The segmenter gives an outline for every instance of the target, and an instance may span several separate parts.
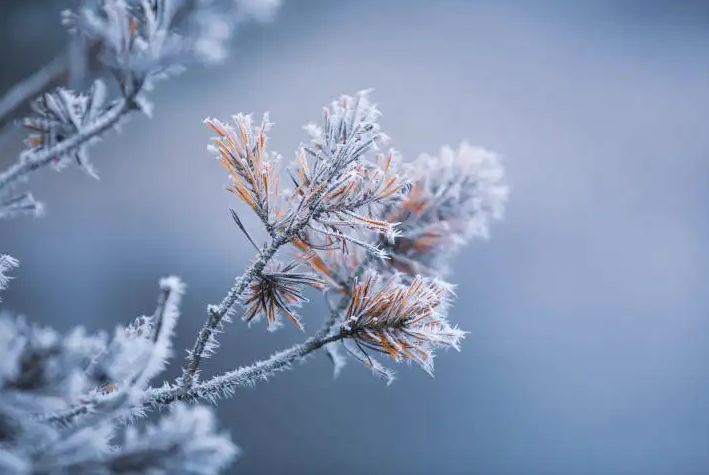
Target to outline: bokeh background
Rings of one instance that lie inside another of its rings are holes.
[[[228,60],[222,67],[191,70],[155,89],[155,118],[136,117],[92,150],[102,181],[96,182],[76,170],[38,172],[29,187],[47,206],[47,217],[0,222],[0,250],[20,259],[21,265],[3,303],[4,308],[65,330],[79,323],[96,331],[153,311],[159,277],[175,273],[188,284],[176,346],[189,347],[210,303],[218,301],[251,256],[251,250],[229,218],[225,174],[205,150],[211,132],[200,122],[209,115],[225,119],[237,112],[272,113],[272,148],[289,158],[305,135],[300,125],[320,118],[321,107],[338,95],[373,86],[391,142],[409,158],[464,139],[502,153],[512,192],[505,220],[492,228],[492,240],[472,243],[457,259],[452,280],[460,286],[451,319],[470,332],[461,353],[447,352],[437,357],[435,380],[416,368],[398,367],[398,380],[389,388],[353,361],[335,382],[323,353],[257,387],[243,390],[218,406],[219,420],[245,452],[232,471],[244,474],[709,474],[709,103],[709,2],[699,1],[548,1],[286,0],[274,22],[240,28]],[[68,39],[57,19],[64,2],[0,1],[0,93],[63,49]],[[236,322],[220,338],[222,349],[205,367],[205,375],[234,368],[301,340],[304,335],[289,326],[274,334]],[[8,165],[21,149],[20,133],[1,143],[0,165]],[[303,316],[310,332],[324,319],[324,304],[316,299]],[[177,375],[182,352],[166,377]],[[265,236],[251,219],[253,234]]]

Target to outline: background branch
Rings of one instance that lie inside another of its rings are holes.
[[[130,112],[137,109],[137,105],[129,98],[117,100],[114,106],[105,112],[96,120],[80,132],[64,140],[49,148],[33,153],[24,153],[16,163],[0,174],[0,192],[9,187],[36,170],[50,164],[55,159],[77,148],[100,135],[110,128],[118,124],[121,119]]]

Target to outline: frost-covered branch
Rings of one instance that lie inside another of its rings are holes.
[[[344,364],[336,350],[329,349],[333,344],[342,340],[344,335],[330,333],[335,324],[342,316],[349,304],[351,298],[347,295],[343,295],[338,303],[316,334],[302,343],[280,352],[267,359],[222,375],[214,377],[206,381],[193,384],[186,391],[184,386],[175,385],[147,391],[146,404],[153,405],[164,405],[175,400],[197,400],[204,399],[213,402],[223,397],[231,396],[237,387],[250,387],[260,380],[266,380],[275,373],[288,369],[294,361],[301,360],[312,352],[324,347],[332,360],[337,374]],[[355,275],[360,275],[364,268],[363,266]]]
[[[182,60],[188,53],[197,56],[198,62],[206,64],[219,64],[227,55],[227,42],[239,24],[248,20],[268,21],[273,17],[282,0],[151,0],[152,5],[161,5],[175,11],[173,28],[182,36],[190,38],[190,48],[182,48]],[[29,109],[29,105],[39,96],[49,92],[56,87],[68,87],[70,80],[75,88],[85,82],[87,71],[93,78],[106,78],[112,73],[101,60],[105,45],[97,35],[87,36],[88,31],[74,31],[74,36],[68,49],[32,74],[11,87],[0,99],[0,134],[4,134],[9,124],[18,119]],[[77,11],[64,13],[64,19],[72,27],[75,19],[85,11],[97,15],[103,1],[82,0]],[[131,7],[140,6],[141,0],[123,0]]]
[[[91,456],[90,452],[86,451],[66,460],[46,460],[35,465],[33,473],[56,473],[60,466],[64,473],[81,474],[116,474],[139,473],[188,474],[217,474],[232,463],[240,451],[231,441],[227,433],[216,433],[216,419],[213,412],[203,407],[190,407],[175,405],[168,415],[161,417],[157,425],[150,425],[142,432],[132,426],[127,427],[119,450],[111,450],[99,457]]]
[[[294,362],[301,360],[308,355],[328,344],[339,341],[344,337],[338,334],[326,336],[320,333],[302,343],[275,354],[268,359],[256,362],[249,366],[240,368],[211,378],[207,381],[196,383],[186,390],[181,385],[173,385],[147,391],[143,403],[145,407],[168,405],[175,401],[195,401],[204,400],[213,403],[220,399],[232,396],[236,388],[253,386],[256,382],[269,379],[274,374],[289,369]]]
[[[405,285],[397,278],[392,278],[382,284],[376,274],[369,272],[361,283],[355,277],[350,297],[345,296],[321,330],[303,343],[273,355],[269,358],[193,385],[187,388],[178,384],[148,391],[144,405],[160,406],[176,401],[191,401],[206,400],[213,403],[222,398],[231,396],[236,388],[253,386],[258,380],[266,380],[274,374],[289,368],[293,362],[301,360],[314,351],[336,342],[348,340],[353,342],[353,346],[347,350],[377,374],[392,380],[393,374],[367,355],[365,348],[389,355],[396,361],[406,360],[416,362],[431,375],[433,370],[433,350],[439,346],[448,346],[459,349],[459,343],[465,333],[447,322],[443,313],[446,307],[448,287],[444,282],[417,277],[410,285]],[[328,335],[333,322],[339,318],[342,306],[346,311],[342,325],[335,334]],[[339,361],[334,361],[337,370]],[[333,360],[338,357],[331,353]]]
[[[358,213],[390,198],[404,190],[407,184],[394,173],[389,173],[390,160],[380,169],[365,161],[365,156],[380,137],[377,121],[379,113],[368,98],[368,90],[353,97],[343,96],[325,110],[324,127],[313,133],[313,148],[302,148],[297,159],[297,176],[291,175],[297,188],[291,193],[279,191],[279,155],[266,152],[267,132],[271,126],[267,114],[259,127],[254,126],[250,116],[239,114],[234,117],[234,127],[213,118],[205,121],[217,134],[210,149],[230,174],[231,185],[228,189],[249,206],[264,224],[272,239],[242,276],[238,277],[222,302],[208,307],[208,318],[196,340],[183,373],[182,385],[186,392],[194,382],[201,360],[213,353],[217,346],[216,337],[234,304],[241,298],[253,280],[259,280],[251,301],[268,314],[269,327],[273,328],[274,313],[268,309],[277,307],[299,326],[289,309],[289,301],[277,293],[264,291],[273,288],[274,276],[265,274],[264,269],[281,246],[293,241],[307,245],[309,231],[323,233],[344,246],[349,242],[360,244],[370,252],[378,254],[377,248],[346,234],[346,229],[362,225],[374,232],[394,237],[393,224]],[[231,211],[242,231],[246,232],[236,213]],[[245,319],[250,322],[258,312],[247,313]],[[323,220],[333,215],[338,221],[334,224]],[[308,165],[307,154],[314,157],[312,165]],[[289,298],[298,300],[297,295],[290,293]],[[247,232],[247,238],[254,242]]]
[[[160,279],[161,292],[156,309],[152,317],[142,317],[127,329],[119,328],[116,333],[116,337],[111,345],[92,361],[86,370],[87,374],[95,376],[97,380],[109,381],[101,386],[104,391],[113,391],[125,387],[145,389],[151,380],[164,370],[168,359],[172,354],[172,340],[179,315],[179,307],[185,285],[175,276]],[[44,417],[47,421],[60,426],[66,426],[72,423],[78,418],[94,410],[101,400],[90,395],[84,398],[80,404]],[[117,383],[120,372],[115,369],[122,364],[127,366],[122,383]]]

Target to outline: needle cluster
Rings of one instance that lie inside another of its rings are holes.
[[[445,314],[450,292],[450,286],[442,281],[418,276],[414,277],[410,284],[404,284],[398,274],[385,280],[374,271],[368,271],[361,280],[355,277],[351,293],[350,303],[344,315],[344,320],[340,327],[340,334],[353,340],[360,351],[354,355],[364,354],[363,362],[371,367],[371,359],[365,351],[370,350],[387,355],[396,361],[415,362],[432,376],[434,350],[438,347],[451,347],[458,350],[465,333],[448,322]]]

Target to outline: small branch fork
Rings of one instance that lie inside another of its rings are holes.
[[[251,264],[244,274],[237,278],[234,284],[220,304],[208,306],[208,319],[198,335],[193,348],[190,352],[190,360],[184,371],[182,383],[183,390],[187,391],[192,386],[200,364],[206,353],[209,342],[213,339],[216,332],[223,322],[225,317],[232,307],[243,294],[250,282],[259,275],[280,247],[289,240],[284,236],[278,236],[259,255],[257,260]]]

